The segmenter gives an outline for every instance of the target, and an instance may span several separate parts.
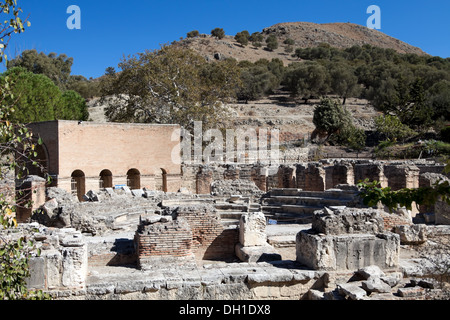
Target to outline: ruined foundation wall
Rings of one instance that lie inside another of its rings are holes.
[[[218,180],[252,180],[260,190],[266,192],[274,188],[297,188],[307,191],[322,191],[333,188],[337,185],[347,184],[354,185],[366,179],[378,181],[382,187],[390,186],[395,190],[403,188],[417,188],[419,184],[419,178],[421,174],[429,172],[434,173],[442,173],[444,166],[433,162],[427,162],[423,160],[402,162],[398,161],[350,160],[335,160],[329,159],[316,162],[285,164],[277,166],[271,166],[267,164],[211,164],[207,166],[186,164],[182,165],[183,175],[181,186],[193,193],[208,194],[211,190],[211,183]]]
[[[298,233],[296,239],[296,249],[297,261],[306,266],[315,270],[337,271],[342,270],[353,270],[372,265],[376,265],[382,269],[395,269],[399,266],[400,240],[399,235],[384,231],[384,224],[379,211],[371,208],[363,209],[348,208],[341,210],[330,210],[325,208],[321,211],[316,211],[313,218],[312,228]]]
[[[186,257],[192,255],[191,245],[192,243],[192,232],[187,222],[182,219],[175,220],[164,223],[157,223],[146,225],[141,223],[136,234],[136,247],[139,259],[138,260],[139,266],[143,269],[145,269],[145,265],[152,263],[152,258],[169,257]]]
[[[234,248],[238,240],[239,235],[237,229],[226,229],[222,224],[219,216],[215,209],[211,206],[199,206],[181,206],[176,209],[175,213],[176,217],[185,219],[189,225],[192,231],[192,249],[197,259],[214,259],[230,257],[234,256]]]

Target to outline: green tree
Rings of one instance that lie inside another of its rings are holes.
[[[200,34],[198,30],[194,30],[187,33],[187,35],[188,38],[194,38],[198,36],[200,35],[198,34]]]
[[[269,35],[266,39],[266,46],[268,50],[272,51],[277,49],[278,47],[278,41],[276,36],[272,34],[273,35]]]
[[[293,96],[298,96],[304,99],[305,103],[312,97],[325,95],[329,89],[329,75],[325,67],[316,62],[306,62],[304,63],[291,64],[287,69],[284,76],[283,83]]]
[[[49,78],[42,74],[34,74],[21,67],[16,67],[7,70],[0,78],[0,83],[6,86],[6,78],[15,83],[11,88],[12,95],[7,103],[15,105],[15,111],[10,117],[10,121],[20,123],[24,123],[44,121],[59,119],[64,120],[87,120],[88,114],[85,101],[79,94],[72,91],[63,94],[61,91]]]
[[[249,35],[248,31],[244,31],[237,33],[235,36],[235,40],[240,44],[245,47],[247,45],[248,45],[250,35]]]
[[[293,39],[289,38],[286,39],[282,42],[287,45],[293,46],[295,43],[295,41]]]
[[[345,105],[347,97],[353,97],[357,96],[360,92],[360,87],[358,83],[358,79],[351,68],[343,64],[334,64],[330,71],[331,89],[332,92],[338,95],[343,99],[341,104]]]
[[[115,75],[116,71],[114,67],[110,66],[111,67],[107,67],[105,70],[105,75],[109,76],[114,75]]]
[[[0,79],[1,84],[5,86],[7,77],[16,84],[11,89],[13,97],[9,104],[15,103],[15,111],[11,116],[11,121],[18,123],[25,123],[52,120],[55,118],[55,111],[58,105],[61,93],[57,86],[47,77],[41,74],[34,74],[23,68],[15,67],[6,71]]]
[[[211,35],[217,38],[217,39],[221,39],[225,37],[225,33],[224,29],[220,28],[216,28],[212,30],[211,31]]]
[[[264,39],[263,35],[259,32],[253,32],[249,38],[249,39],[252,43],[253,46],[257,47],[261,47]]]
[[[376,131],[383,135],[385,139],[392,141],[397,141],[395,140],[403,141],[408,138],[410,138],[416,135],[414,131],[407,126],[402,123],[398,117],[387,114],[389,115],[378,116],[375,120]]]
[[[7,65],[8,69],[16,67],[22,67],[35,74],[44,74],[49,78],[62,90],[66,89],[67,84],[68,84],[71,72],[71,68],[73,64],[73,59],[64,54],[57,55],[56,53],[50,53],[47,55],[42,52],[38,53],[35,49],[23,51],[21,55],[14,59],[9,61]]]
[[[366,140],[367,138],[364,130],[360,128],[355,127],[350,121],[348,125],[343,126],[339,132],[336,141],[338,144],[343,145],[351,149],[359,151],[363,149],[366,145]]]
[[[247,102],[251,100],[256,100],[269,93],[276,88],[276,85],[278,81],[276,77],[273,73],[268,70],[267,66],[261,65],[254,65],[254,66],[241,70],[241,76],[242,86],[238,92],[237,96],[239,100],[244,100]]]
[[[386,113],[391,113],[395,115],[400,119],[402,123],[416,130],[424,132],[432,126],[433,122],[433,111],[430,105],[426,100],[426,96],[423,86],[423,80],[419,78],[409,84],[403,80],[398,81],[391,87],[389,91],[391,95],[386,98],[383,105],[383,111]]]
[[[345,127],[351,125],[351,116],[349,112],[337,101],[329,98],[323,98],[320,103],[314,108],[313,122],[317,130],[320,132],[327,134],[327,140],[333,135],[337,134]]]
[[[159,50],[147,51],[123,60],[118,66],[123,70],[112,78],[110,83],[103,88],[103,97],[114,95],[120,99],[106,109],[106,115],[110,121],[126,121],[152,123],[177,123],[189,129],[193,126],[193,121],[203,121],[204,129],[222,123],[227,114],[223,103],[234,97],[239,83],[239,69],[235,60],[226,60],[208,64],[205,59],[192,50],[168,46],[164,46]]]
[[[63,92],[58,103],[58,107],[55,111],[55,118],[62,120],[88,120],[89,114],[85,99],[76,92],[72,90]]]
[[[88,80],[84,76],[78,75],[71,75],[69,79],[68,83],[65,90],[72,90],[77,92],[81,96],[85,99],[90,99],[94,97],[100,97],[100,83],[102,78],[98,79],[94,79]]]
[[[428,91],[427,90],[428,101],[433,111],[433,120],[443,119],[444,121],[450,119],[450,81],[444,80],[440,80],[430,87]]]

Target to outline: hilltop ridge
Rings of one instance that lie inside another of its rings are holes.
[[[291,39],[294,41],[293,48],[303,48],[316,47],[321,44],[325,43],[340,49],[347,48],[354,46],[361,46],[366,44],[382,48],[390,48],[400,53],[404,53],[422,55],[428,55],[424,51],[419,48],[387,35],[377,30],[367,28],[367,27],[351,23],[331,23],[319,24],[308,22],[289,22],[287,23],[279,23],[263,29],[261,32],[265,39],[270,35],[276,35],[279,44],[278,48],[272,51],[266,50],[264,40],[260,48],[253,46],[250,42],[247,46],[243,46],[237,43],[233,35],[226,35],[223,39],[218,39],[206,34],[202,34],[197,37],[184,39],[173,43],[173,44],[189,48],[210,59],[234,58],[239,61],[246,60],[253,62],[263,58],[268,59],[277,58],[282,60],[286,64],[298,60],[292,57],[292,53],[285,52],[286,45],[282,43],[287,39]]]

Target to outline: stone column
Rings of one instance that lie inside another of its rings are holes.
[[[325,169],[318,163],[309,163],[305,173],[305,186],[304,190],[307,191],[324,191],[325,189]]]
[[[379,163],[370,162],[368,163],[363,163],[355,164],[354,170],[355,184],[359,184],[359,181],[364,181],[365,179],[369,179],[369,181],[378,181],[381,187],[387,187],[388,183],[387,179],[384,174],[383,165]]]
[[[211,185],[213,172],[207,167],[200,167],[198,172],[196,176],[196,193],[199,194],[210,194],[211,192]]]
[[[279,182],[278,187],[281,188],[296,188],[297,183],[296,182],[296,168],[293,166],[281,165],[278,171],[278,180]]]
[[[235,251],[237,256],[241,261],[248,262],[257,262],[266,261],[281,260],[281,257],[272,246],[267,243],[266,224],[265,215],[261,212],[250,212],[242,215],[240,220],[239,231],[239,242],[236,246]]]
[[[419,173],[420,171],[418,167],[410,165],[384,165],[384,175],[386,176],[389,187],[393,190],[398,190],[404,188],[419,188]]]
[[[251,179],[256,185],[259,189],[265,192],[267,191],[267,183],[268,169],[261,165],[255,165],[251,170]]]

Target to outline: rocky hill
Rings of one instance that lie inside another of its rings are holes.
[[[263,29],[261,32],[265,38],[272,34],[276,35],[279,45],[276,50],[270,51],[264,48],[265,42],[262,47],[255,47],[250,43],[246,46],[239,45],[231,34],[220,39],[204,34],[191,38],[185,38],[172,44],[190,48],[211,60],[223,59],[229,57],[233,57],[239,61],[246,60],[254,62],[262,58],[268,59],[277,58],[283,60],[285,65],[298,60],[289,53],[285,52],[284,40],[289,38],[295,41],[293,48],[300,48],[315,47],[322,43],[328,43],[331,47],[346,48],[356,45],[368,44],[374,46],[393,49],[400,53],[411,53],[421,55],[427,55],[422,50],[396,39],[376,30],[371,30],[366,27],[349,23],[340,23],[318,24],[306,22],[296,22],[292,23],[282,23]],[[230,122],[225,125],[231,128],[250,128],[261,127],[269,129],[279,129],[281,133],[280,138],[282,142],[291,141],[297,141],[303,137],[308,138],[314,130],[314,125],[312,121],[314,108],[318,100],[311,99],[308,104],[299,103],[286,92],[280,92],[249,103],[233,103],[228,106],[231,114]],[[351,98],[347,100],[346,107],[352,114],[355,125],[366,130],[373,129],[373,120],[380,114],[367,101],[362,99]],[[96,99],[91,101],[89,110],[91,120],[102,122],[106,121],[104,110],[105,106]]]
[[[410,45],[376,30],[370,29],[364,26],[350,23],[337,23],[319,24],[307,22],[293,22],[291,23],[280,23],[262,30],[261,32],[265,38],[272,34],[276,35],[279,45],[275,51],[264,50],[265,42],[261,48],[254,47],[250,42],[248,46],[242,46],[234,40],[234,35],[230,35],[226,36],[222,39],[217,39],[209,35],[203,34],[194,38],[187,38],[179,41],[173,44],[191,48],[209,59],[218,59],[232,57],[239,61],[243,60],[254,61],[263,58],[271,60],[273,58],[279,58],[287,64],[296,60],[291,53],[286,53],[283,41],[289,38],[295,41],[293,48],[302,48],[315,47],[322,43],[326,43],[333,47],[341,48],[347,48],[356,45],[360,46],[366,44],[383,48],[391,48],[400,53],[412,53],[420,55],[427,54],[419,48]]]

